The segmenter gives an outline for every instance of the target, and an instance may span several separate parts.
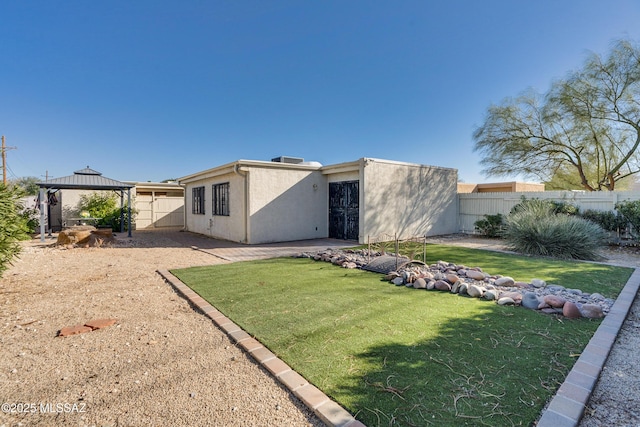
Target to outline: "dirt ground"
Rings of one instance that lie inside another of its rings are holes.
[[[235,346],[205,317],[192,308],[156,273],[157,269],[207,265],[226,262],[212,255],[180,245],[160,232],[135,232],[132,240],[124,238],[112,247],[62,249],[43,245],[38,241],[25,242],[23,253],[0,281],[0,401],[0,426],[141,426],[193,426],[204,425],[227,426],[318,426],[325,425],[266,372]],[[116,325],[82,334],[66,337],[55,337],[61,328],[101,318],[116,318]]]
[[[132,239],[122,237],[112,247],[67,249],[53,246],[50,239],[43,245],[37,240],[25,242],[23,253],[0,281],[0,422],[0,426],[112,426],[165,425],[188,426],[322,426],[322,422],[267,373],[234,345],[209,320],[194,309],[160,278],[155,270],[221,263],[227,261],[191,247],[203,243],[187,233],[148,231],[137,231]],[[640,374],[640,304],[637,299],[612,353],[581,425],[585,427],[605,425],[640,426]],[[61,328],[101,318],[116,318],[118,323],[106,328],[68,337],[55,337]],[[612,250],[605,254],[609,261],[621,265],[640,266],[638,253]],[[496,250],[495,242],[467,238],[442,242]]]

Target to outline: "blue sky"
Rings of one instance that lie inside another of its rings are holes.
[[[488,107],[529,88],[545,92],[552,81],[581,66],[589,51],[606,55],[614,39],[627,38],[640,42],[640,3],[636,0],[559,0],[281,1],[20,1],[0,0],[0,132],[15,149],[7,152],[9,178],[28,176],[62,177],[88,165],[111,178],[130,181],[156,181],[183,176],[239,159],[268,160],[281,154],[331,164],[371,157],[456,168],[464,182],[483,182],[510,179],[483,176],[471,135],[482,122]]]

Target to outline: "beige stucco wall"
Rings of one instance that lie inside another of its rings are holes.
[[[372,159],[363,159],[363,179],[360,186],[361,198],[365,197],[360,207],[360,243],[366,242],[367,236],[377,236],[383,234],[397,235],[401,238],[428,235],[439,235],[457,232],[457,170],[453,169]]]
[[[217,238],[240,242],[244,242],[246,237],[244,231],[244,196],[245,192],[244,183],[244,177],[230,169],[216,176],[210,177],[187,183],[185,189],[185,198],[186,222],[185,226],[187,230]],[[216,184],[220,184],[229,182],[229,216],[212,216],[213,201],[212,186]],[[205,193],[205,214],[192,214],[193,208],[192,189],[204,185]]]
[[[271,167],[250,167],[248,174],[250,192],[249,203],[249,243],[262,243],[320,238],[328,236],[328,186],[326,178],[317,170],[280,169]]]

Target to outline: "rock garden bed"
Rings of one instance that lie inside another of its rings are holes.
[[[540,279],[532,279],[528,282],[519,282],[510,277],[486,273],[481,267],[473,267],[441,261],[430,265],[414,262],[406,258],[386,255],[379,252],[371,253],[364,250],[328,250],[316,253],[303,253],[298,256],[328,262],[346,268],[368,269],[385,274],[385,279],[395,285],[414,289],[447,292],[465,297],[480,298],[502,305],[515,305],[553,315],[560,315],[570,318],[602,318],[609,312],[614,300],[597,293],[587,293],[575,288],[566,288],[558,284],[547,283]],[[380,266],[390,267],[384,271]],[[367,268],[374,263],[376,268]]]

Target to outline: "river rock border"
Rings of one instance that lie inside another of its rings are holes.
[[[408,263],[394,271],[388,273],[383,277],[394,285],[423,290],[433,290],[493,301],[498,304],[519,306],[553,315],[562,315],[570,319],[585,318],[602,318],[608,314],[614,301],[598,293],[589,294],[577,289],[566,288],[560,285],[550,284],[541,279],[533,279],[529,282],[519,282],[508,276],[494,275],[485,272],[479,267],[470,267],[438,260],[437,264],[423,265],[416,263]],[[378,252],[369,254],[367,250],[328,250],[315,253],[303,253],[296,256],[327,262],[346,268],[363,268],[374,258],[383,255]]]

